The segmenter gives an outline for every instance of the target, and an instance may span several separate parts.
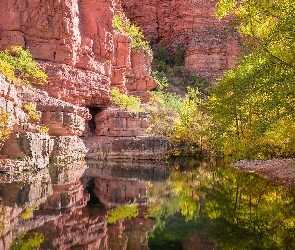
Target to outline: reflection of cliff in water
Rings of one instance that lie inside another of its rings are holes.
[[[29,236],[35,232],[44,234],[45,238],[40,249],[68,249],[72,248],[79,249],[147,249],[148,233],[153,227],[153,220],[144,217],[147,185],[152,180],[164,181],[169,173],[164,165],[160,166],[156,163],[147,163],[139,168],[139,163],[135,163],[127,167],[126,163],[117,162],[109,164],[102,164],[94,163],[90,167],[83,163],[76,164],[50,165],[48,169],[35,175],[31,174],[29,178],[19,178],[17,182],[7,182],[7,176],[2,180],[0,192],[8,220],[5,224],[6,228],[0,240],[0,249],[8,249],[15,236],[27,231]],[[115,224],[107,224],[108,212],[106,208],[129,203],[139,202],[139,217],[128,220],[121,220]],[[29,220],[22,219],[22,213],[33,206],[37,207]],[[91,194],[96,196],[96,202],[89,203]]]
[[[88,169],[84,172],[81,182],[89,188],[91,186],[90,193],[105,205],[109,207],[134,203],[141,205],[145,205],[147,197],[147,188],[149,182],[162,182],[166,180],[169,174],[166,165],[155,162],[146,161],[144,162],[133,162],[115,161],[117,162],[99,163],[92,163]]]

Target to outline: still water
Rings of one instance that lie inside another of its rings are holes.
[[[1,198],[0,209],[0,228],[1,232],[0,249],[83,249],[119,250],[124,249],[137,250],[174,249],[191,250],[236,249],[295,249],[295,191],[272,183],[256,175],[238,171],[218,161],[200,161],[195,159],[181,158],[168,163],[144,162],[83,162],[68,164],[54,164],[36,173],[0,173],[0,194]]]

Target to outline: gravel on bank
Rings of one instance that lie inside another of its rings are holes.
[[[234,168],[242,170],[249,172],[255,172],[264,177],[274,182],[288,187],[295,188],[295,159],[282,159],[260,160],[242,160],[238,162],[231,164]]]

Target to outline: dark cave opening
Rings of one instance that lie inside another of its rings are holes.
[[[95,134],[96,125],[95,122],[94,118],[96,114],[100,113],[103,109],[99,107],[86,107],[88,108],[90,113],[92,117],[90,121],[88,123],[89,131],[91,134]]]

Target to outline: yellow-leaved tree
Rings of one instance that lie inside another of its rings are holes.
[[[9,115],[10,114],[6,112],[2,109],[4,108],[0,108],[0,149],[3,145],[4,141],[8,138],[10,133],[12,129],[11,122]]]

